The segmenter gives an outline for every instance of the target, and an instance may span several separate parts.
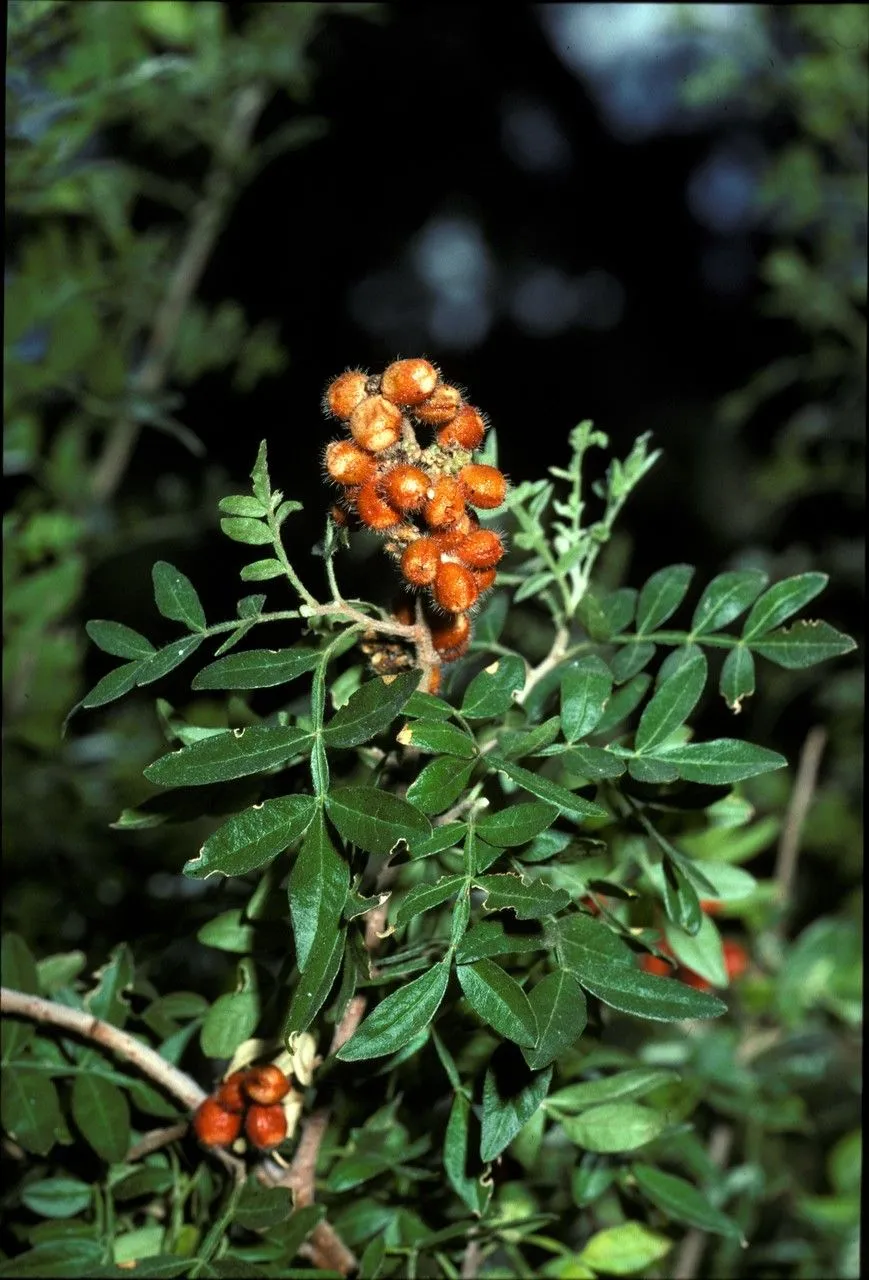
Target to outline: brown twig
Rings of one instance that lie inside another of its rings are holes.
[[[778,846],[774,877],[779,901],[784,914],[790,900],[795,876],[803,827],[815,792],[820,764],[827,739],[826,729],[816,726],[809,731],[801,751],[797,771]]]
[[[205,1091],[189,1076],[168,1062],[155,1051],[130,1034],[119,1029],[87,1012],[71,1008],[43,998],[3,987],[0,991],[0,1012],[5,1015],[18,1015],[37,1022],[47,1023],[72,1032],[97,1043],[134,1065],[190,1110],[194,1110],[206,1097]]]
[[[185,1120],[169,1126],[152,1130],[138,1142],[132,1145],[127,1153],[126,1162],[132,1163],[184,1137],[189,1127],[189,1123]]]
[[[193,215],[185,243],[154,321],[143,361],[134,378],[134,390],[140,395],[152,395],[161,389],[166,377],[173,348],[184,314],[198,286],[219,234],[235,186],[235,173],[239,162],[249,147],[252,134],[266,99],[264,87],[250,84],[238,91],[220,152],[206,181],[204,194]],[[140,431],[140,424],[128,413],[116,422],[109,433],[93,474],[92,496],[103,503],[112,495],[123,477]]]
[[[675,1260],[673,1275],[673,1280],[693,1280],[697,1273],[707,1239],[707,1233],[693,1227],[684,1237]],[[734,1131],[731,1125],[723,1124],[716,1126],[711,1135],[708,1150],[709,1159],[719,1168],[724,1168],[729,1158],[734,1138]]]
[[[355,995],[349,1001],[340,1022],[336,1025],[328,1053],[330,1057],[336,1054],[351,1037],[355,1032],[364,1014],[367,1004],[367,998],[362,995]]]
[[[322,1109],[311,1114],[303,1123],[300,1139],[289,1167],[282,1170],[273,1162],[265,1162],[259,1173],[260,1180],[274,1186],[284,1186],[292,1192],[295,1207],[304,1207],[315,1202],[316,1166],[320,1148],[329,1123],[329,1110]],[[358,1260],[329,1223],[320,1222],[299,1252],[311,1259],[318,1268],[338,1270],[341,1275],[347,1275],[358,1267]]]

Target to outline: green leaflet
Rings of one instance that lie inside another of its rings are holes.
[[[540,1072],[530,1073],[523,1077],[515,1072],[505,1072],[503,1082],[494,1066],[489,1066],[484,1081],[480,1157],[487,1162],[496,1159],[534,1114],[545,1099],[551,1081],[553,1070],[551,1066]]]
[[[157,561],[153,567],[152,574],[155,602],[160,613],[166,618],[183,623],[192,631],[200,631],[206,627],[206,617],[197,593],[189,579],[173,565],[164,561]]]
[[[523,1057],[533,1071],[545,1067],[579,1039],[586,1025],[587,1009],[584,993],[574,976],[563,970],[549,974],[536,984],[529,994],[528,998],[539,1029],[539,1039],[536,1047],[523,1049]]]
[[[634,1150],[662,1134],[668,1123],[666,1116],[650,1108],[631,1102],[612,1102],[594,1106],[577,1116],[563,1117],[560,1122],[566,1134],[571,1140],[587,1150],[602,1153],[612,1153]]]
[[[386,729],[410,697],[419,681],[419,672],[412,671],[393,678],[376,678],[365,683],[356,691],[345,705],[338,710],[322,731],[323,740],[328,747],[352,747],[371,740]]]
[[[265,865],[302,836],[312,821],[317,806],[313,796],[299,795],[268,799],[231,818],[206,840],[197,857],[188,861],[183,869],[185,875],[198,879],[217,873],[227,876],[239,876]]]
[[[258,725],[241,730],[233,730],[205,739],[163,756],[143,771],[150,781],[162,786],[187,786],[206,785],[247,776],[284,764],[294,756],[301,753],[311,734],[298,728]]]
[[[492,960],[485,958],[471,964],[458,966],[457,975],[468,1002],[478,1015],[503,1036],[522,1046],[535,1046],[539,1034],[535,1015],[527,997],[517,982]]]
[[[417,842],[432,837],[432,828],[428,818],[410,803],[390,793],[363,786],[338,787],[328,793],[326,800],[327,814],[343,838],[369,853],[389,854],[400,841],[406,841],[412,852]]]
[[[352,1037],[336,1055],[342,1061],[355,1061],[388,1055],[397,1051],[417,1036],[432,1020],[445,994],[450,970],[450,963],[448,957],[434,966],[427,972],[386,997],[365,1019]]]
[[[350,883],[349,867],[329,839],[324,817],[321,810],[306,835],[288,882],[289,905],[296,945],[297,964],[303,975],[316,937],[333,937],[343,911]]]
[[[221,658],[202,669],[193,680],[191,686],[194,690],[221,689],[241,690],[273,687],[287,683],[315,667],[320,657],[320,651],[307,648],[289,648],[280,650],[259,649],[234,654]]]

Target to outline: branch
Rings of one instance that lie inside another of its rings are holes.
[[[820,726],[815,726],[809,732],[803,745],[778,847],[774,876],[779,901],[784,913],[790,899],[797,865],[801,834],[815,791],[821,759],[827,740],[826,730]]]
[[[301,1136],[289,1168],[282,1170],[272,1162],[267,1162],[259,1172],[260,1180],[270,1185],[287,1187],[292,1193],[295,1208],[314,1204],[316,1167],[320,1147],[328,1126],[330,1115],[326,1108],[310,1115],[303,1124]],[[358,1268],[358,1260],[331,1226],[323,1220],[312,1232],[307,1242],[299,1251],[310,1257],[315,1266],[338,1271],[343,1276]]]
[[[5,988],[0,988],[0,1013],[25,1017],[37,1022],[47,1023],[75,1033],[104,1047],[135,1066],[192,1111],[205,1099],[207,1093],[189,1076],[175,1067],[135,1037],[88,1013],[36,996]]]
[[[683,1239],[674,1263],[673,1280],[693,1280],[697,1273],[707,1238],[707,1234],[693,1227]],[[731,1125],[720,1124],[713,1130],[708,1147],[708,1155],[713,1164],[723,1169],[728,1161],[734,1138],[734,1131]]]
[[[156,315],[143,360],[133,379],[133,391],[144,396],[153,395],[161,389],[166,377],[173,348],[186,310],[198,286],[218,237],[233,192],[235,173],[239,162],[249,147],[253,131],[266,99],[264,87],[251,85],[241,89],[236,96],[221,152],[206,181],[204,194],[193,216],[184,246],[170,278],[168,288]],[[116,490],[128,465],[140,431],[140,424],[128,413],[120,418],[111,429],[93,473],[92,496],[98,502],[106,502]]]

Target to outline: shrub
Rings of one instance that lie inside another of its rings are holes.
[[[804,1127],[806,1062],[837,1051],[822,1018],[856,1021],[859,944],[848,930],[812,929],[786,948],[777,888],[737,864],[770,840],[767,820],[754,814],[743,784],[787,764],[767,746],[701,733],[709,675],[733,715],[754,692],[756,664],[799,670],[850,651],[854,642],[823,621],[794,619],[827,582],[815,571],[770,584],[758,569],[719,573],[685,610],[694,572],[688,563],[665,566],[636,588],[603,589],[594,570],[629,495],[658,459],[645,435],[586,492],[582,464],[609,441],[587,421],[569,433],[570,455],[545,478],[505,485],[493,430],[476,453],[421,403],[450,401],[423,361],[392,365],[388,389],[402,406],[385,445],[359,429],[358,405],[393,406],[376,375],[349,416],[349,430],[375,463],[363,486],[344,485],[344,511],[376,531],[391,566],[390,604],[344,599],[339,583],[341,552],[355,533],[330,516],[320,545],[327,595],[308,586],[286,533],[301,505],[273,485],[262,443],[247,492],[220,501],[222,531],[251,550],[241,581],[290,589],[271,609],[263,591],[241,597],[235,618],[210,623],[190,579],[165,560],[153,566],[154,604],[179,635],[160,649],[131,627],[98,619],[86,631],[103,652],[122,659],[75,708],[92,711],[199,658],[191,689],[228,698],[222,725],[160,706],[168,750],[144,770],[155,794],[121,819],[129,827],[209,815],[211,832],[181,870],[195,888],[190,932],[224,959],[221,994],[155,988],[147,957],[120,946],[90,983],[79,952],[34,959],[19,936],[4,938],[4,1124],[20,1173],[15,1189],[17,1255],[0,1274],[311,1275],[669,1275],[710,1239],[733,1265],[783,1176],[756,1158],[766,1136],[783,1143]],[[856,1191],[853,1143],[831,1154],[832,1196],[803,1196],[804,1217],[849,1213]],[[389,506],[398,467],[427,476],[427,503]],[[434,543],[434,578],[415,579],[406,571],[408,546]],[[286,647],[243,647],[254,628],[296,632]],[[445,564],[472,582],[456,603],[437,586]],[[517,621],[533,599],[547,634]],[[496,574],[494,593],[480,599],[475,573]],[[398,514],[389,524],[368,519],[375,500]],[[820,1016],[811,1050],[799,1039],[816,1009]],[[473,549],[489,547],[490,568],[474,568]],[[185,1136],[192,1111],[202,1147]]]

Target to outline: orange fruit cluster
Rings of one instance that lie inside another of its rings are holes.
[[[272,1063],[233,1072],[213,1093],[201,1103],[194,1114],[193,1127],[200,1142],[206,1147],[223,1147],[231,1145],[240,1136],[243,1126],[248,1142],[259,1151],[271,1151],[286,1138],[288,1130],[287,1116],[282,1103],[290,1092],[291,1084],[284,1072]]]
[[[459,388],[443,382],[438,370],[426,359],[412,358],[392,362],[379,377],[357,370],[347,371],[330,383],[324,395],[324,411],[348,425],[350,437],[332,441],[325,450],[324,462],[328,476],[342,488],[342,498],[332,515],[341,524],[352,511],[364,527],[383,535],[385,548],[396,564],[407,588],[426,593],[433,644],[442,661],[452,661],[467,651],[472,631],[470,612],[495,580],[496,568],[506,549],[499,533],[480,527],[476,511],[495,509],[504,501],[508,484],[500,469],[474,461],[473,455],[485,436],[486,423],[480,411],[466,402]],[[433,442],[423,448],[416,437],[417,427],[436,428]]]

